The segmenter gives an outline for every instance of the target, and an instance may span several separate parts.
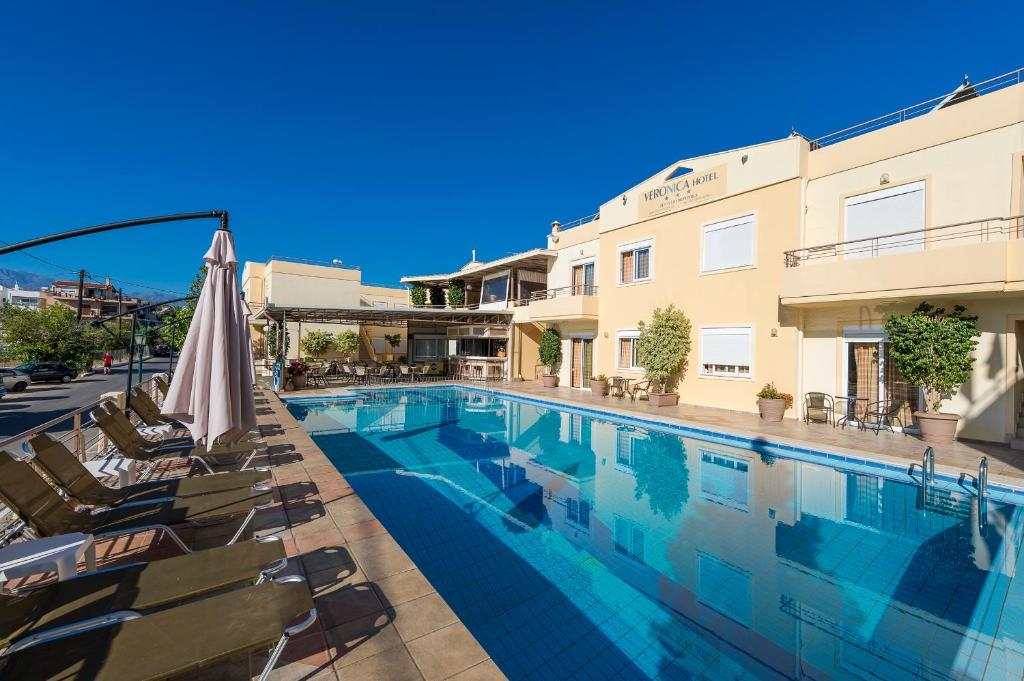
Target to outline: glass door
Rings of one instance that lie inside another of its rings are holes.
[[[572,295],[592,295],[594,284],[594,262],[588,262],[573,267],[572,272]]]
[[[592,370],[593,350],[593,338],[572,338],[571,343],[571,369],[570,386],[576,388],[584,388],[589,387]]]
[[[847,336],[845,340],[844,374],[845,404],[837,398],[836,410],[839,414],[854,417],[850,412],[855,406],[857,419],[870,407],[879,402],[887,403],[894,402],[899,404],[898,416],[905,427],[912,423],[911,415],[919,406],[920,387],[908,383],[893,364],[888,361],[888,343],[883,335],[874,337]]]

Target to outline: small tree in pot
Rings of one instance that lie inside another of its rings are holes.
[[[448,293],[448,303],[450,307],[455,308],[461,307],[465,305],[466,295],[465,281],[461,279],[456,279],[449,282]]]
[[[668,307],[655,309],[650,323],[638,322],[637,357],[639,364],[644,368],[646,380],[650,383],[648,398],[651,406],[669,406],[677,404],[679,396],[675,389],[678,382],[685,374],[687,360],[691,345],[691,323],[683,312],[670,305]]]
[[[410,300],[413,306],[420,307],[425,305],[427,301],[427,288],[421,283],[418,282],[413,284],[410,294]]]
[[[392,358],[396,353],[399,346],[401,342],[401,334],[385,334],[384,338],[389,347],[390,345]]]
[[[597,376],[590,379],[590,388],[594,396],[606,396],[608,393],[608,387],[607,378],[604,374],[600,374]]]
[[[333,334],[318,330],[314,330],[309,332],[302,338],[302,350],[317,359],[321,359],[326,353],[333,349],[334,345],[334,341]]]
[[[557,368],[562,358],[561,338],[557,329],[548,327],[542,334],[539,347],[539,355],[541,363],[547,368],[547,372],[543,375],[542,379],[544,387],[557,387],[558,381]]]
[[[975,359],[973,355],[980,332],[977,327],[977,317],[965,315],[966,309],[958,304],[948,315],[944,308],[937,308],[923,301],[909,314],[891,316],[885,325],[888,342],[888,358],[911,385],[920,385],[924,392],[923,410],[914,413],[924,440],[936,443],[949,443],[954,439],[959,415],[940,412],[943,398],[956,392],[960,385],[969,380]]]
[[[793,406],[794,397],[790,394],[781,392],[775,387],[774,383],[771,382],[764,385],[761,390],[757,393],[759,413],[763,420],[775,422],[781,422],[785,411]]]
[[[355,331],[347,330],[337,335],[334,341],[335,349],[344,359],[352,359],[357,355],[359,346],[359,336]]]

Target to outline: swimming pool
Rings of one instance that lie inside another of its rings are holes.
[[[980,505],[970,488],[945,480],[923,488],[908,474],[852,462],[838,462],[779,447],[697,432],[682,434],[641,421],[547,405],[479,390],[439,387],[365,390],[353,398],[290,401],[288,407],[509,678],[906,679],[1020,679],[1024,670],[1024,585],[1014,578],[1021,547],[1021,514],[1011,495],[996,495]]]

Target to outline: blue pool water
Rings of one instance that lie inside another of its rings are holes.
[[[907,474],[787,458],[765,442],[731,447],[715,437],[690,437],[609,415],[602,417],[463,388],[368,389],[354,399],[291,402],[288,407],[510,679],[1020,679],[1024,670],[1024,585],[1015,579],[1022,530],[1021,513],[1008,494],[979,504],[971,486],[941,481],[925,489]]]

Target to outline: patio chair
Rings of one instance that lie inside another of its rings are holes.
[[[131,397],[130,404],[131,408],[147,426],[170,426],[174,428],[180,429],[184,427],[182,424],[169,417],[161,414],[160,409],[152,399],[148,393],[139,386],[134,386],[131,391]]]
[[[805,394],[804,399],[804,419],[806,423],[828,423],[835,426],[835,407],[833,397],[825,393],[819,392],[810,392]]]
[[[238,470],[246,470],[258,451],[264,451],[268,445],[261,441],[244,441],[232,446],[215,445],[209,452],[204,446],[197,447],[191,438],[156,441],[146,439],[134,429],[128,420],[112,402],[103,402],[90,415],[123,456],[143,461],[151,461],[158,458],[179,457],[196,458],[210,473],[214,473],[212,465],[235,465],[241,462]]]
[[[28,441],[28,445],[34,453],[33,462],[41,468],[51,480],[60,486],[71,497],[86,505],[106,505],[115,506],[125,503],[198,496],[233,490],[250,489],[267,481],[272,477],[268,468],[241,472],[232,472],[203,476],[141,482],[115,489],[102,484],[63,444],[47,434],[37,434]]]
[[[170,525],[222,523],[244,515],[244,520],[228,544],[234,544],[257,512],[274,504],[270,491],[251,494],[249,490],[236,490],[196,497],[124,504],[117,508],[97,508],[90,511],[77,511],[27,463],[0,449],[0,500],[25,523],[35,536],[51,536],[80,532],[100,537],[127,534],[156,529],[163,530],[187,554],[190,550],[176,533],[170,529]]]
[[[398,366],[399,370],[399,379],[404,381],[411,382],[413,375],[410,366],[406,364],[402,364]]]
[[[310,369],[307,373],[307,378],[308,384],[314,387],[319,387],[317,386],[325,387],[327,386],[327,382],[325,374],[325,368],[322,366],[317,366]]]
[[[153,377],[154,383],[164,399],[167,397],[169,390],[170,386],[166,378],[161,375],[157,375]]]
[[[264,582],[287,565],[286,551],[280,538],[271,536],[149,562],[136,562],[79,575],[72,579],[33,588],[0,594],[0,648],[5,648],[13,643],[53,636],[83,623],[101,621],[111,615],[125,610],[142,611],[155,609],[225,589]]]
[[[626,383],[625,379],[620,376],[612,376],[609,380],[609,394],[621,397],[623,396]]]
[[[900,416],[903,408],[903,401],[899,400],[891,400],[887,401],[880,401],[869,404],[863,418],[865,428],[870,428],[875,430],[876,436],[881,429],[888,428],[891,432],[895,432],[893,426],[894,421],[901,429],[905,428]]]
[[[109,617],[107,625],[82,626],[77,633],[45,637],[12,646],[5,652],[6,666],[2,671],[10,679],[62,679],[87,678],[93,681],[151,680],[190,676],[214,663],[251,652],[271,650],[259,680],[264,681],[269,677],[288,641],[310,626],[316,620],[316,612],[308,586],[301,576],[289,576],[242,589],[220,594],[146,615],[130,610]]]
[[[642,380],[635,384],[630,392],[631,401],[636,401],[642,395],[649,399],[650,380]]]
[[[356,365],[354,368],[355,375],[355,379],[357,383],[369,383],[369,376],[366,367],[361,365]]]

